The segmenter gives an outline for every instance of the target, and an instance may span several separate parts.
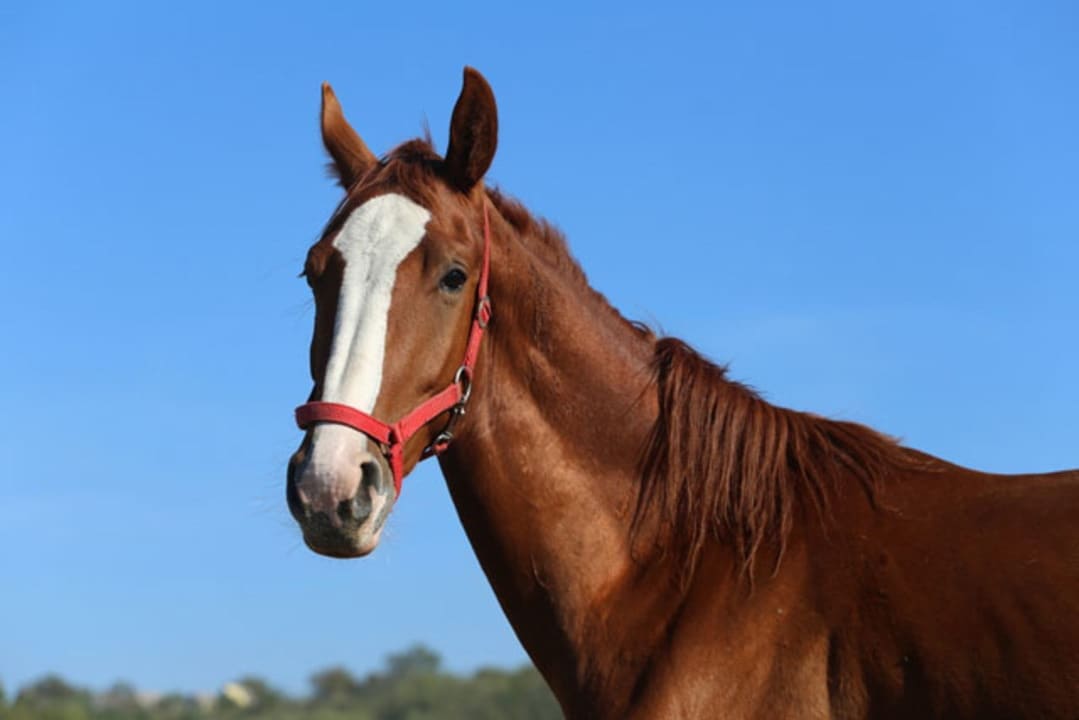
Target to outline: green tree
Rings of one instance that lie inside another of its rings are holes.
[[[39,704],[46,704],[59,701],[83,699],[88,699],[88,693],[69,684],[59,676],[50,674],[25,687],[19,692],[16,702]]]
[[[285,700],[284,694],[264,680],[254,676],[247,676],[237,681],[241,685],[251,694],[253,702],[250,708],[254,711],[260,711],[272,709],[281,705]]]
[[[12,720],[91,720],[91,696],[87,691],[74,687],[56,675],[49,675],[23,688],[18,694],[8,717]]]
[[[136,690],[132,685],[122,682],[117,682],[106,691],[95,696],[93,704],[95,709],[110,716],[125,717],[139,714],[141,709]]]
[[[312,676],[310,680],[312,687],[312,699],[314,703],[338,707],[347,706],[350,701],[361,692],[361,685],[348,670],[342,667],[333,667],[319,672]]]
[[[389,655],[386,660],[389,678],[403,678],[411,675],[422,674],[433,674],[439,671],[441,663],[441,659],[439,655],[422,645],[416,645],[403,652]]]
[[[153,707],[152,716],[153,720],[200,720],[208,716],[202,712],[196,699],[177,693],[171,693],[162,697]]]
[[[557,720],[561,715],[556,701],[535,669],[527,666],[513,671],[491,668],[466,676],[445,671],[437,654],[421,645],[388,656],[382,669],[358,679],[343,667],[331,667],[312,676],[310,697],[293,699],[261,678],[249,676],[232,683],[232,692],[214,699],[174,694],[150,702],[132,686],[119,683],[96,695],[52,675],[25,686],[5,708],[0,688],[0,720]]]

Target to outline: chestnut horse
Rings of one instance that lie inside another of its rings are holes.
[[[345,120],[330,86],[323,86],[322,137],[346,196],[306,258],[304,274],[315,295],[316,313],[310,360],[314,389],[296,416],[307,433],[288,467],[287,500],[310,548],[327,556],[354,557],[373,551],[404,476],[426,455],[437,454],[461,522],[508,619],[569,718],[1079,718],[1079,471],[1006,477],[969,470],[908,448],[866,427],[772,406],[683,343],[624,320],[589,284],[555,229],[482,181],[496,149],[497,121],[494,93],[479,73],[467,68],[443,159],[426,140],[411,140],[378,159]]]

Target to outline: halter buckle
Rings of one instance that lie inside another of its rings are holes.
[[[478,300],[475,312],[475,319],[480,329],[486,329],[492,316],[492,307],[489,295],[485,295]]]

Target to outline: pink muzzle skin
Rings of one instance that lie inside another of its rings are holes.
[[[296,425],[305,430],[318,423],[335,423],[355,429],[378,443],[391,468],[396,496],[400,496],[404,472],[403,450],[408,440],[441,414],[451,412],[447,424],[430,445],[424,449],[420,460],[442,453],[452,443],[454,426],[465,411],[471,392],[473,374],[484,332],[493,316],[488,290],[488,281],[490,261],[490,230],[487,204],[484,202],[484,246],[482,266],[477,286],[475,307],[464,358],[453,379],[447,387],[415,408],[395,423],[389,424],[351,406],[332,402],[311,401],[295,408]]]

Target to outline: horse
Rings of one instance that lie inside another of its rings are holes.
[[[348,123],[329,84],[322,87],[321,133],[345,196],[306,257],[303,273],[315,298],[310,397],[295,413],[304,436],[287,469],[287,503],[312,551],[334,557],[358,557],[373,551],[405,477],[423,457],[437,456],[461,523],[509,622],[569,718],[1077,718],[1079,710],[1079,471],[1010,476],[981,473],[917,451],[865,426],[774,406],[687,345],[623,318],[588,282],[559,231],[484,180],[497,148],[498,117],[493,91],[480,73],[466,67],[443,158],[428,138],[406,141],[380,159]]]

